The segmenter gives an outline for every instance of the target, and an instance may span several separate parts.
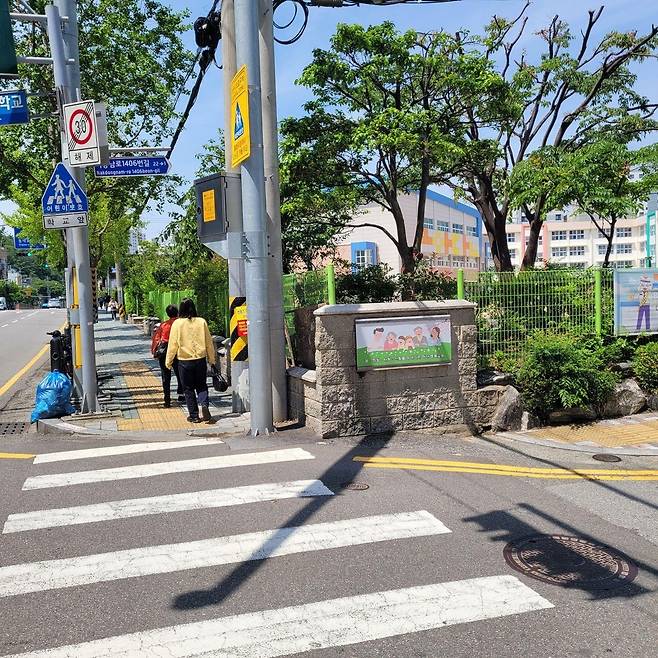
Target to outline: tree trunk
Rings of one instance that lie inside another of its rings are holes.
[[[605,268],[609,267],[609,259],[612,252],[613,241],[614,235],[614,226],[608,235],[604,232],[605,238],[606,236],[607,244],[606,251],[603,263],[603,267]]]
[[[539,217],[534,216],[530,222],[530,233],[521,268],[523,270],[531,268],[535,266],[537,255],[539,237],[541,233],[543,222]]]

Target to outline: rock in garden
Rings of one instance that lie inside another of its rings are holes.
[[[522,401],[519,391],[512,386],[508,386],[499,403],[493,416],[491,423],[493,431],[516,431],[521,429],[521,424],[523,412]]]
[[[549,422],[552,424],[566,424],[584,422],[595,420],[597,416],[596,412],[593,407],[571,407],[573,408],[562,409],[554,411],[549,414]]]
[[[632,379],[627,379],[616,385],[612,393],[604,405],[603,415],[607,417],[626,416],[635,414],[640,412],[647,406],[647,398],[636,381]]]

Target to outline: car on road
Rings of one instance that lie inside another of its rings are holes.
[[[47,308],[60,308],[62,307],[60,298],[51,298],[47,303]]]
[[[7,302],[5,297],[0,297],[0,310],[8,310],[8,307]]]

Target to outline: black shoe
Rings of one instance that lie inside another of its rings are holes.
[[[177,397],[177,401],[180,402],[185,402],[185,396],[183,395],[178,395]]]
[[[198,417],[196,417],[188,416],[187,419],[188,422],[193,423],[198,423],[202,422],[200,418]]]
[[[164,408],[171,408],[171,402],[169,401],[165,401],[163,405]]]
[[[201,414],[202,420],[206,422],[211,420],[211,414],[210,414],[208,406],[201,406]]]

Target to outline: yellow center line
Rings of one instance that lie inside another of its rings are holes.
[[[658,480],[658,470],[600,469],[576,469],[527,467],[481,463],[406,458],[370,457],[357,456],[352,460],[363,463],[366,468],[381,468],[482,474],[515,477],[525,477],[539,479],[578,479],[601,480],[624,480],[643,481]]]
[[[35,454],[19,453],[10,453],[0,452],[0,459],[31,459],[36,456]]]
[[[17,381],[33,367],[49,349],[49,343],[42,347],[42,348],[29,362],[7,381],[0,389],[0,396],[4,395],[11,387],[15,385]],[[61,332],[66,324],[65,322],[60,329]]]

